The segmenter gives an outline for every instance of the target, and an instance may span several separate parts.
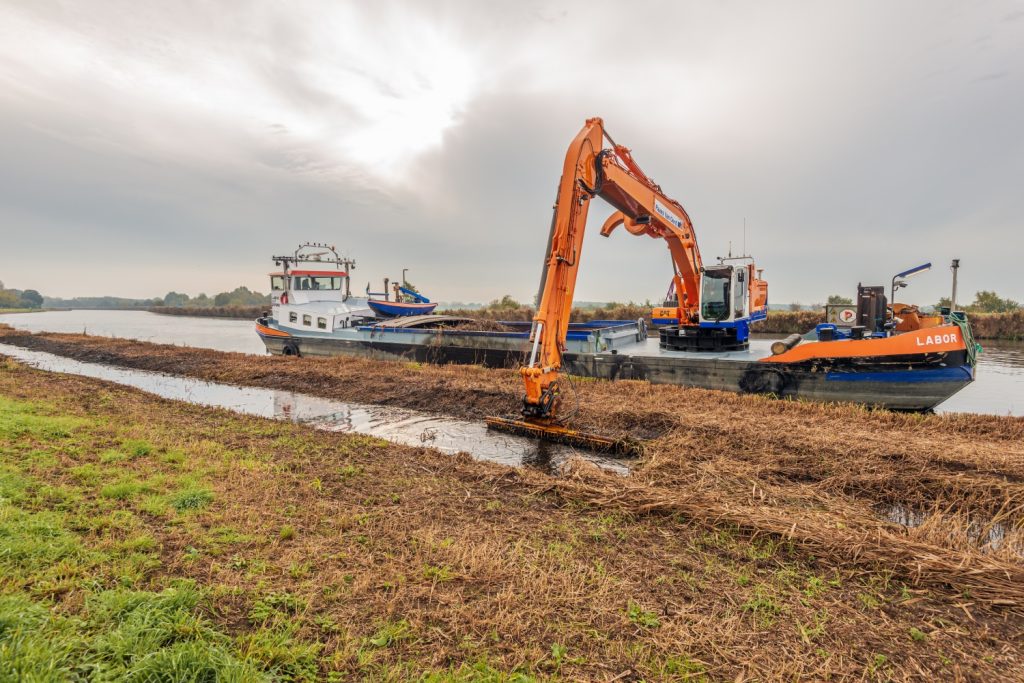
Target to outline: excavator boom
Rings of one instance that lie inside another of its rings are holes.
[[[703,266],[690,216],[679,202],[667,196],[660,187],[640,169],[629,149],[614,142],[608,135],[600,118],[590,118],[574,138],[567,151],[559,184],[542,275],[537,312],[533,322],[529,360],[520,370],[525,384],[524,420],[488,419],[490,426],[533,434],[544,434],[563,441],[609,450],[607,439],[568,430],[560,424],[561,389],[559,381],[590,201],[599,197],[616,209],[601,228],[601,234],[607,237],[620,226],[633,235],[662,239],[667,243],[673,264],[673,288],[678,302],[673,317],[681,323],[696,325],[700,317],[700,289]]]
[[[628,149],[611,141],[600,118],[590,118],[568,148],[559,185],[541,285],[539,303],[531,334],[532,346],[528,364],[522,370],[526,388],[524,414],[529,418],[552,419],[556,416],[559,397],[557,382],[566,338],[590,201],[597,196],[617,209],[600,229],[603,236],[608,236],[620,225],[633,234],[666,239],[675,267],[674,279],[679,293],[680,314],[688,319],[696,318],[701,262],[690,217],[680,203],[668,197],[639,167]],[[607,138],[612,147],[603,146]]]

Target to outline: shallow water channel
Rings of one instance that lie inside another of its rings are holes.
[[[1019,533],[1015,532],[1012,523],[994,522],[990,519],[978,518],[971,518],[966,521],[963,531],[964,536],[979,547],[996,550],[1006,547],[1017,555],[1024,558],[1024,546]],[[935,513],[916,509],[897,503],[896,504],[880,505],[876,507],[876,512],[881,519],[910,529],[922,526],[930,520]]]
[[[365,434],[405,445],[430,447],[447,453],[465,452],[478,459],[516,466],[530,465],[550,472],[573,456],[579,456],[603,468],[625,474],[629,471],[626,461],[537,440],[488,430],[483,422],[458,420],[405,409],[345,402],[286,391],[229,385],[159,373],[84,362],[0,343],[0,353],[37,369],[95,378],[133,387],[158,396],[204,406],[223,408],[240,413],[307,424],[325,431]]]

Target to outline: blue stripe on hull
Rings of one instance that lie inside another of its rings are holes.
[[[967,383],[973,379],[973,367],[966,365],[956,367],[950,367],[878,372],[828,372],[825,378],[829,381],[860,381],[913,383],[926,382],[962,381]]]

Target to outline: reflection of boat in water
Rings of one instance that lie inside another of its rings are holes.
[[[562,366],[573,375],[611,380],[628,379],[828,402],[851,402],[905,410],[929,410],[973,381],[976,347],[963,314],[932,316],[917,323],[893,314],[900,304],[888,308],[882,288],[872,288],[875,293],[863,297],[833,323],[825,323],[806,335],[775,341],[755,339],[744,349],[701,351],[672,349],[649,335],[644,320],[608,320],[569,324]],[[271,315],[259,319],[255,326],[269,353],[308,356],[346,356],[439,363],[479,364],[505,368],[521,363],[530,349],[530,323],[502,322],[499,330],[472,329],[473,320],[441,314],[386,315],[374,310],[368,297],[352,297],[347,283],[353,264],[323,245],[303,245],[294,256],[274,257],[284,271],[271,274],[273,306]],[[315,258],[316,270],[305,270],[310,248],[328,249]],[[305,278],[318,279],[317,286],[304,289]],[[374,293],[372,299],[395,305]]]

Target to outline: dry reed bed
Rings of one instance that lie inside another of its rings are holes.
[[[180,523],[149,517],[149,531],[158,542],[163,563],[152,578],[186,576],[216,590],[215,619],[225,627],[244,634],[248,610],[259,597],[287,592],[306,606],[293,617],[303,637],[320,640],[322,667],[366,678],[368,665],[406,664],[412,671],[482,661],[507,672],[517,667],[570,680],[686,680],[706,674],[715,680],[846,679],[871,680],[1019,680],[1024,673],[1020,649],[1024,620],[996,602],[1020,584],[1019,567],[997,567],[976,554],[962,556],[890,533],[872,537],[841,529],[808,535],[813,510],[791,520],[753,490],[742,500],[712,488],[680,492],[613,477],[577,464],[563,479],[361,438],[327,433],[166,401],[94,380],[32,371],[8,362],[0,368],[0,395],[43,402],[56,411],[123,426],[133,437],[188,453],[183,467],[213,485],[214,503]],[[407,624],[408,634],[384,648],[367,648],[366,641],[383,624]],[[123,463],[140,477],[160,476],[171,466],[156,457]],[[980,592],[981,597],[940,599],[947,578]],[[70,452],[47,476],[65,478],[67,468],[97,455]],[[219,554],[212,539],[226,527],[243,539]],[[921,584],[902,588],[890,570],[908,565]],[[551,643],[568,645],[566,660],[557,667],[551,660]],[[108,544],[122,541],[114,527],[94,540]],[[759,534],[745,536],[733,530],[754,521]],[[112,436],[98,436],[97,451],[107,448]],[[287,540],[277,532],[285,524],[296,530]],[[77,595],[56,596],[74,603]]]
[[[146,308],[148,312],[164,315],[171,315],[193,317],[213,317],[255,320],[271,308],[269,303],[257,306],[226,306],[192,307],[158,306]]]
[[[572,478],[556,484],[571,497],[634,512],[656,511],[681,514],[705,524],[732,524],[748,532],[781,535],[841,563],[857,557],[868,563],[885,562],[909,580],[933,587],[952,586],[993,603],[1024,609],[1020,557],[1013,554],[1024,497],[1024,420],[1013,417],[904,415],[851,407],[807,404],[637,382],[576,382],[580,396],[579,427],[652,438],[646,455],[629,481],[602,479],[584,486]],[[204,379],[300,391],[339,399],[397,405],[471,418],[515,410],[520,383],[514,372],[463,366],[437,367],[346,358],[306,359],[249,356],[75,335],[6,333],[0,340],[91,361],[188,375]],[[876,518],[877,505],[898,502],[917,509],[941,511],[924,529],[907,531]],[[1001,550],[979,549],[958,526],[968,516],[1003,523],[1008,533]]]

